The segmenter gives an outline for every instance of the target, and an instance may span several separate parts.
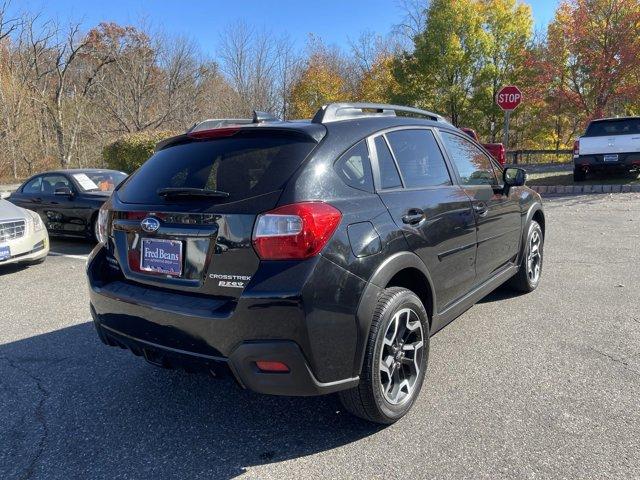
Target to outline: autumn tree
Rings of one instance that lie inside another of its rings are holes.
[[[337,50],[327,47],[316,39],[311,38],[309,48],[310,52],[302,70],[299,78],[292,87],[291,96],[291,115],[295,118],[311,118],[321,106],[328,103],[348,100],[354,92],[350,90],[350,86],[345,73],[343,60]]]
[[[552,73],[554,82],[558,82],[558,93],[563,96],[572,104],[585,113],[587,118],[592,118],[625,113],[625,99],[629,100],[636,91],[632,80],[640,68],[640,3],[636,0],[566,0],[561,3],[549,28],[547,52],[551,55],[540,67]]]

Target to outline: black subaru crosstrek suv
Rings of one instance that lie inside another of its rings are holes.
[[[431,336],[504,282],[525,293],[537,288],[542,268],[545,221],[540,195],[525,187],[525,171],[514,168],[503,170],[481,146],[435,113],[391,105],[342,103],[323,106],[311,121],[283,122],[258,112],[248,121],[207,120],[180,135],[158,144],[155,154],[118,188],[99,213],[100,244],[93,251],[87,265],[92,315],[99,337],[105,344],[126,348],[155,365],[218,373],[229,370],[241,386],[262,393],[280,395],[316,395],[338,392],[347,411],[374,422],[391,423],[402,417],[414,403],[424,380]]]

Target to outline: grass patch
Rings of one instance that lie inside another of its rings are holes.
[[[586,180],[581,182],[574,182],[572,172],[563,171],[561,172],[550,172],[528,173],[527,178],[527,185],[533,186],[582,185],[617,185],[640,184],[640,177],[636,174],[620,174],[613,176],[604,176],[588,175]]]

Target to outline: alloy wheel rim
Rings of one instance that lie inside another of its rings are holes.
[[[527,257],[527,274],[530,282],[535,283],[539,280],[542,257],[541,247],[542,241],[540,233],[538,231],[534,231],[530,239]]]
[[[412,309],[404,308],[395,313],[385,332],[379,360],[380,385],[383,396],[388,403],[395,405],[406,403],[412,396],[421,372],[421,367],[424,350],[424,336],[422,324],[418,315]]]

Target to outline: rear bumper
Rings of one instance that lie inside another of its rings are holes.
[[[358,384],[358,373],[354,372],[357,337],[355,316],[357,305],[349,305],[336,296],[336,287],[327,288],[328,269],[342,277],[342,289],[364,289],[365,282],[318,256],[309,268],[318,274],[325,286],[318,286],[311,277],[302,292],[288,292],[284,287],[281,294],[268,287],[261,291],[259,285],[248,285],[240,299],[187,295],[182,292],[148,287],[121,279],[111,279],[103,248],[97,248],[89,259],[87,270],[90,288],[91,311],[99,337],[107,345],[123,347],[159,366],[232,373],[240,385],[257,392],[267,394],[305,396],[325,394],[352,387]],[[258,371],[256,360],[284,362],[289,368],[289,373],[266,373]],[[305,308],[307,295],[313,295],[314,309]]]
[[[582,169],[586,171],[629,171],[635,169],[640,169],[640,152],[635,153],[618,153],[618,161],[604,161],[604,154],[594,155],[584,155],[574,156],[574,166],[579,169]]]

